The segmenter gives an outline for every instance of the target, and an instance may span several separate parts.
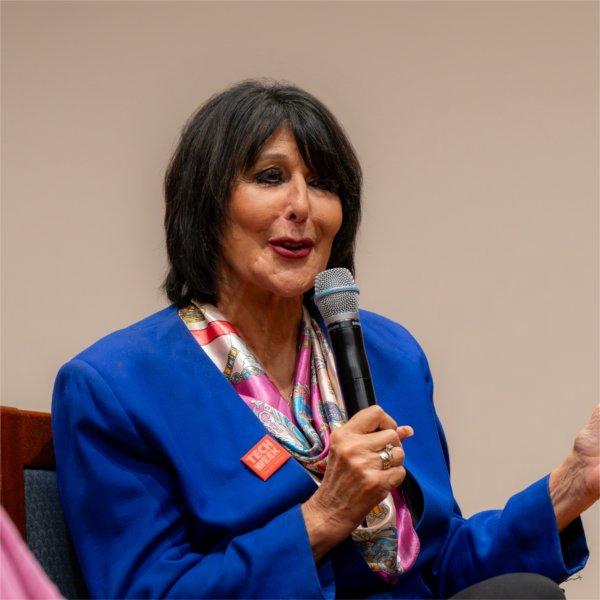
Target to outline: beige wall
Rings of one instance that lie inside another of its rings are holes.
[[[235,3],[3,2],[2,13],[2,404],[49,410],[53,378],[60,364],[102,335],[166,305],[158,289],[164,272],[161,178],[184,120],[209,94],[242,78],[263,75],[291,80],[318,95],[342,121],[356,147],[365,171],[365,216],[359,244],[358,273],[362,305],[400,321],[413,332],[428,354],[436,385],[436,404],[450,443],[454,489],[466,515],[503,504],[509,496],[557,466],[598,399],[598,2]],[[598,508],[583,515],[592,556],[580,580],[566,583],[569,598],[598,598]]]

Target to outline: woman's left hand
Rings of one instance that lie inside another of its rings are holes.
[[[595,408],[587,424],[580,430],[575,439],[573,447],[573,452],[577,458],[580,464],[581,474],[582,480],[587,494],[594,503],[600,496],[600,458],[599,454],[600,448],[600,403]]]
[[[600,404],[595,407],[590,418],[586,424],[578,433],[574,442],[572,451],[558,468],[551,472],[549,482],[550,494],[559,530],[562,531],[567,525],[598,500],[600,496]]]

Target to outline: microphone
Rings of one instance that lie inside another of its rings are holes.
[[[358,297],[359,291],[349,270],[344,268],[334,268],[323,271],[316,276],[314,301],[327,326],[334,356],[340,385],[349,419],[360,410],[376,404],[376,400],[369,366],[366,355],[358,311]]]

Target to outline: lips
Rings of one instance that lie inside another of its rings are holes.
[[[303,238],[282,237],[269,240],[269,244],[276,253],[287,258],[303,258],[309,254],[315,243],[311,238]]]

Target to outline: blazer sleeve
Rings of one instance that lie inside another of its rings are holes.
[[[469,518],[464,518],[455,499],[450,522],[442,548],[432,567],[432,573],[437,590],[437,597],[446,598],[471,585],[491,577],[510,572],[529,572],[541,574],[559,583],[585,566],[589,555],[581,518],[577,518],[559,533],[550,496],[547,474],[524,490],[512,496],[502,510],[489,510],[477,513]],[[448,448],[442,425],[436,414],[437,430],[450,478],[450,469]],[[432,404],[433,400],[433,384],[427,360],[423,353],[422,361]]]
[[[232,598],[236,597],[329,598],[335,595],[334,575],[330,560],[326,559],[315,564],[299,503],[283,511],[269,522],[208,549],[193,545],[191,531],[195,526],[185,513],[173,475],[150,437],[137,431],[116,396],[99,373],[84,360],[74,359],[60,369],[54,388],[52,414],[59,490],[67,522],[91,596],[102,598]]]

